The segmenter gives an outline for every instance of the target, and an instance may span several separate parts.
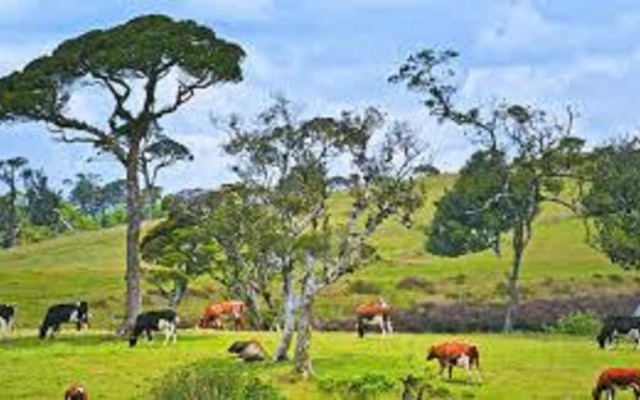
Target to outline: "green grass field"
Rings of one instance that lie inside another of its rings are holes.
[[[245,368],[258,368],[258,373],[282,389],[292,399],[322,399],[327,395],[318,392],[316,382],[291,382],[289,364],[248,367],[233,361],[224,350],[237,337],[258,337],[272,350],[278,337],[273,333],[182,333],[177,347],[144,344],[132,351],[125,343],[104,333],[76,334],[67,329],[59,341],[40,343],[35,337],[35,330],[48,306],[57,302],[85,299],[89,301],[93,318],[92,328],[111,333],[123,316],[124,274],[124,229],[120,227],[107,230],[72,234],[44,242],[0,252],[0,301],[18,305],[18,334],[0,343],[0,399],[51,399],[60,397],[65,386],[74,381],[85,382],[97,399],[147,399],[154,381],[171,369],[198,361],[210,362],[224,369],[239,371]],[[444,176],[430,183],[428,201],[412,229],[408,230],[393,222],[385,224],[372,240],[379,250],[382,260],[347,277],[325,291],[317,301],[317,315],[327,318],[351,315],[354,305],[366,298],[383,296],[397,307],[408,307],[424,301],[454,302],[460,299],[478,302],[504,301],[503,285],[510,258],[507,250],[500,260],[489,252],[453,259],[432,256],[423,252],[424,228],[433,212],[433,202],[452,181],[452,177]],[[490,399],[585,399],[599,370],[606,366],[640,364],[638,355],[627,347],[615,352],[600,352],[592,338],[549,335],[466,335],[481,346],[485,381],[482,386],[467,386],[458,381],[444,385],[465,398]],[[623,271],[585,244],[583,224],[558,207],[546,207],[536,223],[532,242],[525,256],[522,283],[524,300],[586,294],[631,293],[640,291],[640,274]],[[442,335],[395,335],[383,341],[376,334],[359,341],[353,333],[315,333],[312,347],[318,379],[356,376],[364,372],[380,372],[398,379],[406,373],[425,370],[424,354],[427,346],[446,337]],[[210,300],[225,297],[225,293],[208,279],[200,279],[178,311],[185,320],[194,319]],[[404,279],[416,277],[428,282],[433,290],[409,290],[397,288]],[[144,308],[161,307],[166,304],[146,286]],[[346,213],[347,204],[342,196],[335,196],[332,206],[335,213]],[[399,398],[399,388],[387,398]]]
[[[347,277],[325,291],[317,303],[318,315],[322,317],[341,317],[350,314],[357,303],[367,298],[382,296],[398,307],[408,307],[424,301],[455,301],[461,298],[477,302],[504,301],[504,279],[509,268],[510,254],[506,244],[504,255],[499,260],[491,251],[454,259],[431,256],[423,251],[424,230],[433,212],[433,202],[454,179],[450,176],[443,176],[429,183],[427,204],[417,217],[415,226],[409,230],[392,221],[382,226],[373,239],[383,260]],[[38,325],[46,308],[53,303],[83,298],[90,301],[94,319],[93,327],[111,329],[117,325],[123,315],[124,275],[124,228],[119,228],[68,235],[44,242],[0,252],[0,301],[18,304],[20,327],[32,328]],[[586,244],[583,224],[559,207],[546,207],[536,223],[532,242],[526,252],[522,276],[523,300],[593,293],[631,293],[640,290],[640,275],[635,272],[624,272]],[[179,310],[184,319],[194,319],[210,300],[225,297],[225,293],[208,279],[201,279]],[[397,285],[406,277],[418,277],[427,281],[433,289],[429,291],[398,289]],[[146,307],[161,306],[165,303],[147,287],[144,303]],[[347,212],[348,204],[343,196],[339,195],[333,199],[332,209],[338,214]],[[370,289],[364,292],[358,288],[363,281]]]
[[[203,360],[238,373],[245,369],[255,369],[258,374],[281,389],[291,399],[321,399],[327,396],[319,391],[315,382],[328,377],[351,377],[367,372],[382,373],[396,380],[410,372],[437,371],[436,363],[427,364],[423,357],[429,345],[450,336],[427,334],[417,335],[397,334],[383,339],[378,335],[371,335],[362,340],[351,333],[314,333],[313,351],[317,381],[291,381],[289,364],[243,365],[224,352],[231,342],[239,337],[257,337],[272,349],[277,339],[274,333],[181,333],[177,345],[164,347],[159,341],[149,344],[145,342],[130,350],[125,342],[94,334],[77,335],[66,331],[62,338],[54,342],[40,343],[34,336],[35,332],[25,332],[18,338],[0,343],[0,385],[3,399],[52,399],[60,397],[65,386],[72,382],[83,382],[96,399],[146,399],[155,381],[170,369]],[[553,400],[586,399],[599,371],[608,366],[638,365],[638,354],[626,343],[615,351],[601,351],[592,339],[552,335],[465,335],[458,337],[480,344],[483,373],[483,385],[466,385],[463,370],[455,370],[453,382],[439,381],[459,398],[493,399],[536,399]],[[380,399],[396,399],[400,397],[401,387],[399,381],[396,390]]]

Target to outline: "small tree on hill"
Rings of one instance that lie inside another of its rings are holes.
[[[638,178],[640,174],[640,140],[636,137],[630,137],[597,149],[593,152],[592,160],[587,169],[588,182],[582,201],[584,212],[588,222],[593,229],[589,229],[589,243],[594,247],[604,253],[611,261],[625,269],[638,269],[640,265],[640,182]]]
[[[128,216],[126,274],[127,289],[126,316],[122,328],[130,327],[141,310],[141,296],[138,248],[142,216],[140,179],[141,165],[146,146],[158,140],[158,121],[177,111],[199,91],[227,82],[236,82],[242,79],[240,64],[245,54],[240,47],[217,37],[213,31],[192,21],[175,21],[168,17],[159,15],[137,17],[124,24],[105,30],[93,30],[61,44],[50,55],[41,57],[31,62],[21,71],[12,73],[0,79],[0,121],[35,121],[45,123],[62,143],[88,143],[97,150],[114,158],[126,171]],[[70,101],[78,89],[89,84],[102,88],[111,101],[111,109],[101,126],[68,113]],[[160,85],[166,82],[176,83],[173,98],[164,103],[159,94]],[[133,92],[142,94],[141,102],[134,100]]]
[[[563,198],[562,194],[567,179],[573,176],[573,169],[582,159],[583,140],[571,136],[573,125],[573,114],[569,108],[566,120],[558,120],[544,111],[517,104],[504,103],[485,109],[474,107],[468,109],[460,108],[455,100],[458,88],[454,80],[456,73],[449,65],[458,55],[452,51],[437,52],[432,50],[425,50],[410,57],[389,80],[395,83],[405,83],[408,89],[424,96],[424,106],[441,122],[451,122],[460,127],[484,149],[467,164],[462,181],[439,203],[435,223],[431,228],[428,248],[444,255],[460,255],[500,245],[500,233],[509,230],[512,235],[513,263],[507,280],[509,297],[503,330],[509,333],[513,328],[514,311],[519,301],[518,285],[524,252],[532,237],[533,223],[543,202],[556,202],[576,212],[576,204]]]

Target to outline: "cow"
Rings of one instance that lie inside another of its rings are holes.
[[[10,305],[6,304],[0,304],[0,334],[2,338],[6,337],[7,332],[13,328],[13,324],[15,320],[15,314],[16,310],[15,306]]]
[[[64,400],[89,400],[89,395],[83,386],[75,384],[69,387],[65,392],[64,396]]]
[[[610,349],[614,348],[620,335],[627,335],[630,339],[634,341],[637,350],[640,346],[640,317],[632,316],[612,316],[605,319],[601,330],[596,339],[601,349],[605,349],[608,343]]]
[[[607,400],[614,400],[615,398],[616,387],[623,389],[631,388],[633,392],[635,400],[640,400],[640,369],[634,368],[610,368],[605,370],[600,374],[595,387],[592,392],[593,400],[600,400],[603,393],[607,393]]]
[[[217,328],[221,329],[223,326],[223,320],[226,315],[233,320],[235,330],[240,330],[245,328],[244,315],[246,308],[244,301],[230,300],[232,301],[224,301],[211,304],[205,308],[203,314],[198,323],[198,327],[203,328]]]
[[[177,342],[177,326],[179,319],[176,312],[169,309],[163,310],[149,311],[141,313],[137,316],[133,330],[129,340],[130,347],[134,347],[137,343],[139,336],[145,333],[149,342],[152,340],[152,331],[162,331],[165,335],[165,341],[164,343],[166,346],[171,338],[174,344]]]
[[[89,314],[88,303],[85,301],[79,301],[79,302],[67,304],[59,304],[49,307],[39,330],[39,339],[44,340],[50,332],[50,338],[53,338],[55,333],[59,331],[61,323],[75,323],[77,331],[81,330],[83,326],[88,328],[89,324]]]
[[[246,362],[263,361],[267,357],[267,353],[261,343],[256,340],[252,339],[247,341],[236,341],[228,348],[228,352],[237,354],[240,359]]]
[[[439,360],[440,368],[440,375],[442,376],[445,369],[448,369],[448,379],[452,380],[452,371],[454,366],[460,367],[465,369],[467,374],[467,381],[471,382],[471,370],[475,367],[479,383],[481,382],[480,361],[480,357],[479,350],[477,345],[454,341],[450,341],[435,345],[429,349],[426,359],[428,361],[435,359]]]
[[[384,299],[379,299],[378,301],[372,302],[367,302],[360,305],[356,308],[356,315],[357,319],[356,328],[360,338],[364,337],[366,325],[376,325],[380,327],[383,337],[388,333],[393,333],[393,328],[391,322],[391,307]]]

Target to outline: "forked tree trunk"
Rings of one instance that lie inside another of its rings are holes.
[[[139,143],[133,143],[129,151],[126,168],[127,192],[127,202],[128,222],[126,240],[126,287],[127,291],[126,296],[126,316],[120,328],[121,333],[127,332],[133,327],[136,317],[142,310],[142,295],[140,285],[139,252],[139,244],[142,215],[141,205],[138,162],[139,162]]]
[[[315,286],[313,266],[314,260],[311,255],[307,255],[306,260],[305,273],[303,277],[302,284],[301,306],[297,332],[295,353],[294,360],[294,372],[300,374],[306,379],[310,378],[313,374],[313,370],[312,363],[309,351],[310,347],[312,333],[313,311],[315,292]]]
[[[284,300],[283,309],[283,328],[278,346],[274,356],[275,361],[284,361],[288,359],[288,351],[291,345],[292,340],[295,328],[296,299],[293,286],[293,279],[291,271],[290,270],[283,272],[283,296]]]
[[[509,298],[504,323],[503,330],[505,333],[509,333],[513,331],[515,314],[515,311],[519,303],[519,289],[518,284],[520,275],[523,253],[526,245],[525,232],[525,228],[519,223],[513,234],[513,248],[514,252],[512,270],[508,278],[508,292]]]
[[[188,287],[186,283],[176,283],[170,297],[169,302],[169,307],[175,311],[187,293]]]

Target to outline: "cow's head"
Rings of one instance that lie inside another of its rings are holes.
[[[436,350],[435,346],[431,346],[427,355],[426,360],[429,361],[433,359],[437,358]]]
[[[131,347],[135,347],[137,343],[138,337],[138,335],[132,334],[129,339],[129,346]]]
[[[604,332],[601,332],[596,338],[600,348],[603,349],[605,348],[607,340],[608,335]]]

